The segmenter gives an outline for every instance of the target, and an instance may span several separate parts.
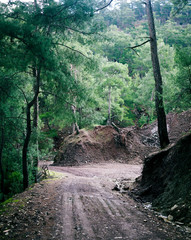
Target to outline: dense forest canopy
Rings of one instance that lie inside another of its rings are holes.
[[[127,1],[123,0],[114,1],[68,0],[56,1],[52,0],[40,1],[33,2],[11,1],[7,3],[0,3],[0,143],[1,200],[21,190],[37,180],[37,167],[39,159],[49,158],[53,145],[53,137],[57,137],[58,131],[72,127],[77,131],[82,128],[90,128],[96,125],[109,124],[113,122],[120,127],[126,127],[132,125],[141,126],[156,119],[154,81],[148,40],[149,36],[145,4],[138,0]],[[151,2],[154,13],[157,36],[158,52],[163,80],[163,92],[164,104],[166,112],[175,111],[179,112],[190,108],[191,94],[191,1],[161,0],[156,0]]]

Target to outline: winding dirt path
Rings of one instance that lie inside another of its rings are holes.
[[[60,203],[60,225],[58,239],[63,240],[112,240],[117,239],[144,240],[186,239],[186,236],[175,228],[165,223],[157,218],[154,213],[144,210],[142,206],[137,203],[126,195],[124,196],[118,192],[112,191],[112,189],[115,185],[115,180],[124,178],[132,181],[141,174],[141,165],[115,164],[101,164],[97,165],[93,165],[80,167],[53,167],[53,170],[64,172],[67,176],[63,180],[59,190],[61,194]]]
[[[78,167],[48,167],[52,170],[62,173],[60,179],[47,180],[35,185],[32,189],[16,196],[17,199],[20,199],[18,203],[11,203],[9,207],[12,209],[9,214],[1,213],[0,218],[0,239],[7,240],[21,240],[25,239],[38,240],[112,240],[119,239],[123,240],[127,239],[134,240],[185,240],[190,238],[183,228],[177,227],[167,223],[157,217],[154,212],[144,209],[141,204],[136,202],[125,194],[123,195],[119,192],[111,190],[115,185],[115,180],[125,178],[131,181],[141,174],[141,165],[136,165],[118,164],[115,163],[111,164],[103,164]],[[20,208],[22,202],[25,208]]]

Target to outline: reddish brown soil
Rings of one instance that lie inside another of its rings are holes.
[[[142,163],[145,157],[149,154],[158,150],[159,148],[159,144],[157,126],[157,122],[147,125],[140,129],[133,127],[119,129],[119,133],[113,126],[98,126],[93,129],[88,131],[84,130],[81,130],[79,135],[73,134],[66,137],[60,141],[60,146],[58,146],[58,152],[55,158],[54,164],[57,165],[68,166],[81,165],[89,163],[112,162],[116,162],[134,164]],[[191,110],[182,113],[181,114],[171,113],[167,115],[167,122],[170,141],[172,143],[178,140],[179,137],[191,130]]]
[[[63,173],[62,178],[46,180],[34,185],[34,187],[14,197],[14,201],[5,205],[0,207],[0,240],[21,240],[25,239],[36,240],[104,240],[126,239],[135,240],[186,240],[191,239],[188,229],[165,222],[153,211],[145,209],[140,203],[136,202],[128,196],[116,191],[111,191],[115,186],[115,181],[123,179],[130,183],[140,175],[142,165],[136,165],[141,162],[145,155],[156,149],[158,145],[156,123],[141,129],[130,128],[122,129],[119,133],[111,127],[99,127],[89,132],[85,131],[81,131],[80,135],[71,135],[67,137],[60,147],[55,163],[62,165],[82,165],[88,163],[87,165],[75,167],[50,166],[50,169]],[[167,118],[169,127],[170,139],[174,142],[182,133],[191,130],[191,111],[179,115],[173,114]],[[124,164],[125,163],[130,163],[135,165]]]
[[[6,212],[1,212],[0,219],[1,235],[0,239],[5,240],[21,240],[25,239],[44,240],[107,240],[124,239],[137,240],[187,240],[191,238],[184,228],[175,226],[165,222],[160,218],[158,218],[154,212],[145,209],[139,204],[127,196],[112,190],[115,185],[116,179],[126,178],[126,180],[130,182],[141,174],[141,165],[116,164],[102,164],[77,167],[49,167],[52,169],[63,173],[62,178],[44,181],[36,185],[31,189],[14,197],[20,202],[9,203],[5,208]]]
[[[65,138],[62,143],[55,158],[54,165],[70,166],[87,164],[91,163],[110,162],[129,163],[133,164],[141,163],[145,155],[150,152],[157,149],[150,146],[146,146],[141,140],[142,138],[138,131],[134,127],[121,129],[119,134],[112,126],[99,126],[91,130],[87,131],[85,130],[81,130],[79,135],[73,134]]]

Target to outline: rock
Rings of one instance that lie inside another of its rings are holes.
[[[176,203],[171,209],[171,211],[173,211],[178,208],[178,205]]]
[[[189,227],[184,228],[186,229],[186,232],[191,233],[191,228]]]
[[[174,219],[172,215],[168,215],[167,219],[170,221],[174,221],[172,220]]]
[[[176,220],[176,224],[180,225],[184,225],[184,223],[177,221]]]

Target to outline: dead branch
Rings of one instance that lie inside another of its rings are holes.
[[[120,133],[121,132],[119,128],[115,125],[116,124],[112,122],[111,124],[118,133]]]

